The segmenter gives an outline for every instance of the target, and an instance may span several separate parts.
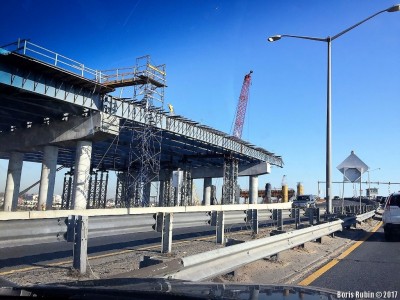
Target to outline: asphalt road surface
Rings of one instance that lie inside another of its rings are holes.
[[[364,242],[347,256],[342,259],[335,265],[310,284],[312,286],[328,288],[343,293],[353,293],[353,298],[358,298],[355,293],[358,292],[373,292],[364,294],[365,298],[369,298],[372,294],[376,298],[387,299],[389,298],[400,299],[400,236],[389,242],[385,240],[382,226],[379,230],[374,233]],[[389,292],[398,292],[396,293],[387,293]]]
[[[0,272],[12,269],[14,267],[21,266],[44,265],[50,262],[56,262],[60,260],[72,259],[72,244],[64,241],[34,245],[5,248],[0,248]],[[141,232],[136,233],[94,238],[89,238],[88,243],[88,255],[93,254],[102,254],[125,249],[133,249],[145,245],[151,245],[156,244],[160,245],[161,241],[161,234],[156,232]],[[181,240],[201,236],[215,234],[215,228],[208,226],[174,229],[173,240]]]

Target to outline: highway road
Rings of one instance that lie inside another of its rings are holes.
[[[371,292],[371,294],[363,294],[368,298],[373,293],[375,298],[395,298],[400,299],[400,237],[388,242],[384,239],[383,227],[381,226],[377,231],[371,234],[366,241],[360,243],[357,248],[351,248],[343,253],[335,260],[327,264],[312,275],[318,276],[318,273],[323,273],[313,281],[309,283],[306,278],[302,284],[327,288],[343,293],[353,293],[354,298],[358,298],[355,293],[358,292]],[[398,293],[391,293],[389,296],[388,291]]]
[[[72,259],[72,244],[63,240],[58,242],[34,245],[4,248],[0,248],[0,277],[2,272],[20,267],[42,265],[68,259]],[[89,238],[88,243],[88,255],[98,254],[102,254],[120,251],[126,249],[134,249],[144,245],[148,246],[153,245],[160,245],[161,241],[161,234],[156,232],[141,232],[137,233],[110,236],[93,238]],[[177,241],[200,236],[215,234],[215,228],[208,226],[185,228],[174,229],[173,240]],[[237,231],[241,227],[235,227]]]
[[[57,242],[34,245],[28,245],[24,246],[0,248],[0,276],[4,272],[25,267],[45,265],[51,263],[68,260],[72,258],[72,245],[63,240]],[[88,252],[89,256],[94,255],[99,255],[121,251],[127,249],[135,249],[143,246],[160,245],[161,241],[161,234],[156,232],[138,232],[140,233],[125,234],[92,238],[88,239]],[[201,227],[183,228],[174,228],[173,241],[179,241],[194,238],[201,236],[215,235],[215,228],[208,226],[199,226]],[[230,231],[236,231],[249,228],[244,224],[236,225],[229,225]],[[334,201],[334,206],[341,206],[341,201]],[[344,205],[354,205],[354,202],[348,201]],[[323,203],[318,206],[326,205]]]

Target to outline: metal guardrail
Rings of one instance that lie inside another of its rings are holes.
[[[365,221],[367,219],[371,218],[375,215],[376,211],[374,210],[372,211],[370,211],[363,214],[359,215],[356,216],[356,221],[359,222]]]
[[[344,227],[357,221],[363,221],[374,216],[375,211],[371,211],[360,215],[347,217],[343,220],[339,220],[288,232],[256,240],[243,243],[220,249],[210,251],[182,258],[181,263],[175,270],[166,274],[158,273],[159,277],[194,281],[198,281],[210,279],[222,274],[226,274],[240,267],[263,258],[277,254],[281,252],[320,238],[338,231],[342,231]]]
[[[374,210],[357,216],[347,216],[340,220],[333,221],[280,234],[211,251],[183,258],[177,258],[166,262],[134,271],[133,277],[162,277],[166,278],[183,279],[193,281],[197,281],[210,279],[219,275],[228,273],[242,266],[262,258],[275,255],[281,252],[303,244],[308,241],[319,240],[324,236],[341,230],[357,223],[357,220],[364,220],[374,215]]]
[[[146,208],[145,213],[130,215],[117,215],[99,216],[95,214],[90,217],[89,226],[89,232],[90,238],[118,235],[139,232],[153,232],[152,225],[156,222],[153,218],[153,213],[162,211],[174,213],[174,217],[173,228],[187,228],[192,227],[207,226],[210,219],[208,211],[224,211],[224,224],[227,226],[225,231],[229,231],[229,226],[236,224],[245,226],[250,228],[253,226],[251,222],[244,222],[246,208],[252,207],[255,205],[233,205],[226,207],[221,206],[205,207],[199,207],[200,211],[189,212],[183,207],[151,208],[152,211]],[[56,242],[58,234],[60,240],[63,240],[62,235],[67,229],[64,219],[74,211],[62,211],[62,216],[56,218],[0,221],[2,230],[0,230],[0,248],[27,245]],[[267,225],[270,226],[278,225],[272,220],[271,205],[258,210],[258,223],[263,226]],[[374,212],[369,212],[366,214],[358,216],[357,221],[355,217],[349,217],[346,222],[347,227],[373,216]],[[293,220],[293,217],[288,216],[292,213],[287,209],[282,211],[284,220]],[[308,215],[304,212],[304,219],[308,219]],[[90,210],[87,211],[89,216]],[[275,205],[272,207],[280,207]],[[102,210],[104,214],[106,210]]]
[[[226,274],[240,267],[265,257],[271,256],[283,251],[330,234],[342,230],[342,220],[339,220],[331,222],[280,234],[219,249],[182,258],[182,268],[176,271],[164,275],[163,277],[171,279],[177,279],[194,281],[198,281],[210,279],[222,274]]]
[[[66,217],[59,217],[61,218],[22,220],[17,220],[1,221],[0,242],[0,248],[16,246],[56,242],[58,234],[61,241],[62,235],[68,229],[64,221]],[[154,223],[153,214],[142,214],[138,215],[110,216],[92,216],[89,220],[89,234],[90,238],[109,236],[140,232],[153,232],[152,226]],[[174,214],[174,228],[185,228],[201,226],[207,226],[210,218],[205,210],[204,212],[182,213],[178,213]],[[246,225],[244,221],[245,213],[242,211],[225,211],[225,225],[241,224]],[[270,221],[271,214],[270,210],[264,210],[260,212],[260,222]],[[284,215],[287,219],[290,213],[289,211],[285,211]]]
[[[153,214],[158,212],[175,213],[183,213],[217,211],[239,211],[251,209],[265,210],[276,209],[291,209],[292,203],[288,202],[286,203],[262,204],[247,204],[225,205],[192,206],[159,207],[141,207],[125,208],[103,209],[73,210],[59,210],[37,211],[4,212],[0,212],[0,221],[13,220],[42,219],[68,217],[68,215],[80,215],[92,217],[97,216],[115,216],[130,215]]]

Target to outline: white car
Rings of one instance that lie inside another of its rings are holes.
[[[390,195],[386,202],[384,209],[382,220],[383,220],[385,237],[386,239],[390,239],[396,231],[400,236],[400,192],[396,193],[394,193]]]

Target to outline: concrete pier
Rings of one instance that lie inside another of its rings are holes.
[[[211,203],[211,194],[212,178],[206,177],[208,178],[204,178],[204,185],[203,200],[203,204],[206,205],[210,205]]]
[[[258,177],[257,175],[253,175],[249,177],[249,203],[252,204],[257,204],[258,200]]]
[[[4,199],[4,211],[14,211],[17,209],[20,184],[22,170],[24,154],[17,152],[12,152],[9,161],[6,185]]]
[[[72,195],[72,204],[73,209],[78,210],[82,210],[86,209],[87,204],[87,200],[89,192],[89,187],[90,167],[91,163],[92,143],[91,141],[78,141],[77,144],[75,164],[75,168],[74,181]]]
[[[44,149],[42,166],[40,183],[38,201],[38,205],[37,210],[47,210],[52,209],[54,189],[56,172],[58,153],[58,147],[52,146],[45,146]]]

